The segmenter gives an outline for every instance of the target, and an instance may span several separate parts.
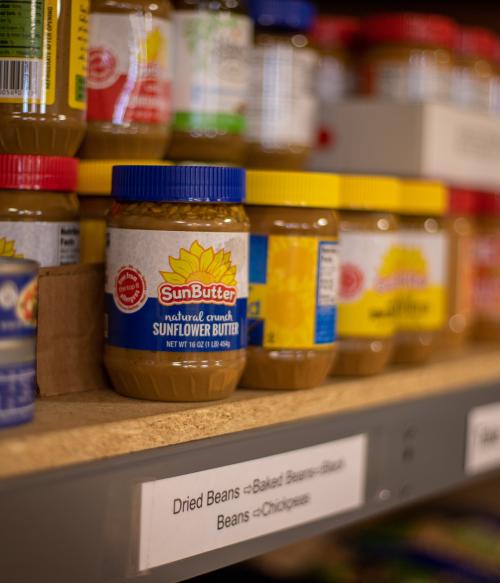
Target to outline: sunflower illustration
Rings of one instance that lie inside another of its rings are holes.
[[[197,240],[195,241],[188,250],[181,248],[179,254],[179,258],[169,257],[169,264],[172,270],[171,272],[160,271],[162,278],[168,283],[175,285],[188,284],[194,282],[198,282],[207,285],[215,283],[220,283],[230,286],[237,286],[236,275],[237,268],[231,263],[231,252],[226,252],[222,249],[216,253],[212,247],[204,249]]]
[[[24,254],[17,253],[15,246],[15,241],[11,240],[8,240],[4,237],[0,237],[0,256],[6,257],[19,258],[24,258]]]

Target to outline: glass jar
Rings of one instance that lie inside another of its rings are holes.
[[[88,0],[74,0],[62,2],[51,0],[33,0],[25,2],[0,2],[0,154],[31,154],[51,156],[74,156],[85,133],[87,49],[87,35],[89,4]]]
[[[338,206],[338,176],[307,173],[249,171],[247,185],[247,210],[251,223],[249,318],[249,344],[247,365],[241,381],[242,386],[259,389],[307,389],[321,384],[327,376],[335,356],[335,330],[338,278],[337,242],[338,238],[338,217],[333,208]]]
[[[399,210],[400,216],[400,248],[399,252],[400,290],[397,306],[397,328],[396,343],[393,362],[403,364],[422,364],[430,359],[434,350],[438,347],[441,334],[445,328],[448,310],[447,305],[449,278],[449,238],[443,217],[447,210],[448,202],[447,190],[441,183],[406,180],[402,182]]]
[[[0,256],[16,257],[35,260],[43,267],[49,267],[77,263],[79,259],[79,225],[78,220],[79,208],[76,193],[78,161],[72,158],[19,155],[0,155]]]
[[[316,110],[317,100],[314,88],[314,75],[318,56],[310,47],[306,34],[313,24],[314,11],[313,6],[308,0],[251,0],[251,15],[256,23],[255,44],[251,59],[251,77],[246,138],[248,143],[246,166],[253,168],[265,168],[285,170],[300,170],[304,168],[315,139]]]
[[[447,306],[448,310],[446,324],[443,336],[443,345],[446,350],[462,349],[469,339],[473,321],[474,252],[474,244],[476,231],[474,214],[476,207],[476,192],[464,189],[452,188],[449,192],[449,211],[444,223],[449,235],[449,268],[448,281],[449,281]]]
[[[116,391],[127,396],[155,400],[180,401],[206,401],[227,397],[235,388],[245,365],[247,334],[246,317],[248,289],[248,240],[249,222],[242,205],[245,192],[245,173],[242,169],[217,167],[114,167],[112,196],[115,200],[109,219],[106,285],[106,309],[107,319],[105,363]]]
[[[332,373],[338,375],[358,376],[375,374],[383,371],[390,360],[392,354],[395,329],[394,306],[397,293],[397,243],[398,221],[394,213],[398,206],[399,184],[396,179],[381,177],[346,176],[341,179],[340,224],[341,249],[340,254],[341,275],[338,323],[339,345],[339,357]]]
[[[215,2],[207,0],[179,0],[175,2],[174,23],[175,33],[173,103],[174,115],[172,140],[167,157],[181,161],[220,162],[239,164],[243,162],[245,145],[244,136],[249,77],[248,66],[249,54],[253,38],[252,20],[246,15],[242,0],[222,0]]]
[[[123,3],[112,0],[91,0],[90,27],[87,132],[79,157],[91,159],[161,159],[165,154],[170,135],[172,78],[172,40],[170,18],[171,7],[168,0],[129,0]]]
[[[79,163],[78,191],[80,208],[80,259],[82,263],[104,262],[106,251],[106,236],[107,218],[112,205],[111,191],[112,187],[112,170],[114,166],[135,165],[170,165],[169,162],[124,160],[100,160],[96,161],[84,160]]]
[[[492,105],[493,93],[494,67],[493,63],[495,48],[495,37],[489,30],[478,27],[463,27],[458,35],[455,52],[455,61],[453,69],[451,93],[451,101],[457,105],[485,112],[490,111]]]
[[[477,235],[474,246],[474,289],[475,337],[482,341],[499,342],[500,338],[500,195],[488,193],[478,193],[477,224]]]
[[[447,101],[449,97],[456,31],[453,21],[445,17],[432,14],[402,13],[377,14],[366,19],[363,25],[362,34],[367,46],[361,61],[360,88],[362,94],[403,102],[420,101]]]

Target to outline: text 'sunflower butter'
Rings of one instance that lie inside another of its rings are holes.
[[[105,362],[115,388],[119,393],[133,397],[157,400],[196,401],[224,398],[234,390],[245,365],[245,350],[247,341],[248,245],[249,222],[242,205],[245,193],[245,171],[237,168],[209,167],[121,166],[113,169],[113,196],[115,200],[109,219],[106,285],[106,306],[107,320]]]
[[[369,176],[346,176],[341,179],[341,209],[340,218],[341,250],[340,254],[341,275],[338,328],[339,338],[339,357],[333,372],[339,375],[368,375],[380,372],[385,368],[391,358],[395,330],[394,309],[398,283],[397,271],[398,265],[397,237],[398,223],[395,213],[399,198],[399,182],[392,178]]]
[[[286,389],[311,388],[321,383],[326,377],[333,363],[335,351],[338,280],[338,217],[334,209],[338,204],[338,176],[310,173],[254,171],[248,173],[247,188],[247,210],[251,223],[248,363],[242,379],[242,385],[253,388]]]
[[[405,364],[423,363],[430,358],[445,327],[448,313],[449,255],[449,236],[443,218],[448,206],[448,191],[441,183],[415,180],[402,181],[399,210],[401,227],[399,258],[400,290],[396,313],[398,330],[394,358],[394,362]]]

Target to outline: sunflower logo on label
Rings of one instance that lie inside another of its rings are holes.
[[[169,264],[172,271],[159,271],[164,281],[158,288],[158,302],[165,306],[202,303],[235,306],[238,298],[237,293],[236,266],[232,264],[231,253],[222,249],[217,252],[212,247],[204,248],[196,239],[188,250],[181,247],[178,258],[169,256]]]
[[[16,241],[10,240],[4,237],[0,237],[0,256],[6,257],[19,258],[24,258],[23,254],[17,252],[16,247]]]

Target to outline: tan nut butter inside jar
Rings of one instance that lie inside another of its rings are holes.
[[[245,173],[242,169],[218,167],[119,166],[113,169],[113,197],[115,201],[109,219],[106,285],[106,307],[107,319],[105,363],[116,391],[127,396],[155,400],[184,401],[204,401],[224,398],[234,391],[245,365],[247,336],[248,248],[249,222],[242,205],[245,192]]]
[[[242,0],[225,0],[214,2],[207,0],[177,0],[173,17],[175,44],[173,102],[174,114],[172,139],[168,155],[169,159],[238,164],[243,162],[245,144],[244,139],[249,76],[248,65],[249,53],[253,37],[253,27],[250,18],[245,15]]]
[[[172,64],[172,39],[170,17],[171,8],[168,0],[132,0],[125,2],[117,2],[113,0],[91,0],[90,22],[87,133],[80,152],[81,157],[91,159],[161,159],[165,153],[170,135]]]
[[[395,329],[394,306],[397,293],[397,241],[398,221],[395,215],[399,199],[399,184],[397,179],[371,176],[346,176],[341,178],[340,219],[340,253],[341,275],[338,324],[339,344],[339,357],[332,372],[337,375],[361,376],[379,373],[386,367],[392,354]]]
[[[443,218],[448,208],[448,191],[441,183],[420,181],[402,181],[399,211],[401,227],[399,249],[399,265],[400,289],[396,313],[398,331],[393,362],[404,364],[420,364],[429,360],[435,348],[439,346],[439,340],[444,330],[448,311],[447,307],[449,278],[449,238]]]
[[[79,263],[79,245],[78,200],[76,194],[78,160],[71,158],[19,155],[0,155],[0,256],[5,256],[36,260],[42,268]]]
[[[85,127],[87,57],[88,0],[30,0],[0,2],[0,154],[32,154],[52,156],[74,156],[83,138]]]
[[[338,217],[333,209],[337,207],[339,178],[333,175],[308,173],[249,171],[247,177],[247,210],[251,223],[248,363],[241,381],[242,386],[260,389],[307,389],[321,384],[327,376],[335,357],[335,329],[338,280]]]

